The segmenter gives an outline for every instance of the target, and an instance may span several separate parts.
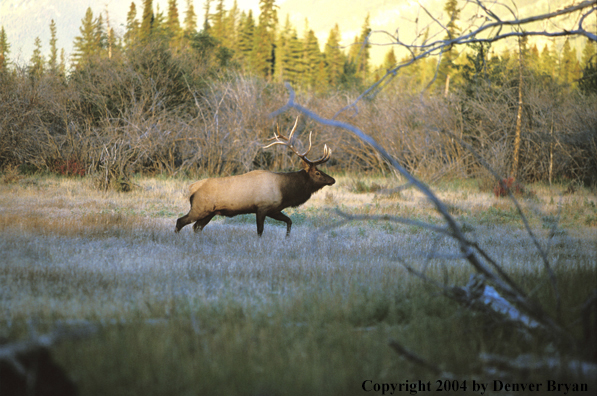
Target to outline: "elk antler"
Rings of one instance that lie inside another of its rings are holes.
[[[309,137],[309,146],[307,150],[303,153],[299,153],[292,142],[294,131],[295,133],[298,123],[298,116],[288,137],[281,135],[278,127],[278,134],[274,133],[274,137],[267,140],[276,140],[268,145],[263,147],[264,149],[276,145],[283,145],[289,148],[306,163],[311,166],[315,166],[326,162],[331,158],[332,150],[324,143],[324,155],[320,158],[316,160],[309,160],[306,156],[310,151],[312,147],[312,132],[310,132]]]

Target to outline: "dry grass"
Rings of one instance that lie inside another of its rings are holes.
[[[473,372],[479,351],[503,353],[505,343],[509,354],[538,351],[543,346],[523,341],[502,326],[489,324],[434,293],[427,286],[407,274],[396,260],[400,257],[419,270],[425,267],[429,275],[451,284],[464,285],[472,271],[463,261],[448,258],[458,250],[451,240],[424,230],[395,223],[355,222],[323,233],[320,229],[336,220],[331,207],[358,214],[393,214],[438,223],[438,219],[422,195],[410,189],[391,196],[352,192],[353,179],[339,176],[337,184],[318,193],[301,208],[286,211],[295,221],[290,239],[284,237],[284,224],[267,220],[263,238],[257,238],[254,216],[213,220],[199,236],[187,229],[177,235],[173,232],[176,218],[188,211],[187,180],[137,179],[138,188],[131,193],[97,192],[89,179],[33,177],[0,186],[0,337],[11,339],[26,337],[31,322],[40,332],[65,323],[92,322],[102,330],[89,340],[56,347],[56,354],[85,394],[338,394],[360,394],[362,381],[436,380],[427,373],[398,358],[387,346],[388,338],[396,338],[426,358],[465,376]],[[587,191],[560,199],[554,190],[537,185],[537,198],[522,201],[532,224],[555,266],[565,310],[561,320],[567,322],[595,285],[597,262],[597,228],[583,224],[583,216],[594,216],[596,197]],[[452,184],[436,188],[460,219],[470,225],[471,233],[505,268],[552,311],[556,306],[538,255],[518,220],[511,216],[511,204],[471,186]],[[566,227],[549,240],[551,216],[557,216],[558,210]],[[393,181],[363,178],[364,182],[391,185]]]

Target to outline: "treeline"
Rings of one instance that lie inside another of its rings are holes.
[[[101,188],[129,186],[129,176],[134,172],[200,175],[230,174],[266,167],[285,169],[296,166],[296,158],[282,150],[261,150],[279,122],[281,128],[289,127],[293,120],[290,114],[271,121],[267,115],[285,103],[288,95],[281,83],[287,81],[297,88],[302,103],[330,118],[369,85],[399,63],[392,48],[381,66],[371,65],[367,38],[371,32],[367,16],[359,35],[347,50],[341,49],[339,26],[332,28],[322,51],[314,32],[306,26],[301,38],[288,18],[280,24],[274,0],[261,0],[259,17],[234,7],[226,11],[223,1],[205,3],[201,27],[191,1],[187,1],[185,11],[180,13],[176,0],[170,0],[166,12],[156,12],[151,0],[145,0],[140,8],[131,2],[123,37],[116,35],[108,17],[88,9],[82,20],[70,65],[58,48],[55,22],[50,25],[50,56],[43,57],[41,40],[36,39],[34,52],[28,65],[13,65],[10,60],[10,45],[3,27],[0,32],[0,169],[9,166],[79,175],[93,174]],[[555,40],[540,49],[523,38],[513,50],[496,51],[487,43],[446,51],[439,66],[429,57],[398,71],[394,83],[375,97],[361,102],[357,118],[350,112],[341,114],[377,139],[413,173],[427,179],[480,176],[479,162],[454,139],[454,135],[471,145],[504,175],[512,174],[513,146],[518,113],[522,110],[521,135],[517,173],[520,179],[531,181],[565,178],[594,183],[597,176],[597,133],[595,43],[586,42],[579,62],[575,51],[566,40],[560,52]],[[372,150],[345,132],[319,127],[303,119],[298,130],[315,129],[316,142],[331,145],[335,153],[328,165],[339,170],[385,172],[388,168]],[[447,27],[458,33],[458,14],[455,0],[447,0],[445,10],[453,17]]]

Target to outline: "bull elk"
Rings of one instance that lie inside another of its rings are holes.
[[[242,175],[218,178],[210,178],[199,181],[190,186],[191,195],[190,200],[191,208],[188,214],[178,219],[176,225],[175,232],[179,232],[185,226],[194,222],[193,228],[195,232],[201,231],[211,220],[216,215],[231,217],[242,214],[256,213],[257,235],[262,236],[264,228],[264,221],[266,216],[286,223],[287,227],[286,237],[290,235],[292,220],[281,211],[289,207],[296,207],[306,202],[312,194],[324,187],[335,183],[335,179],[319,170],[317,166],[326,162],[330,159],[332,152],[325,144],[323,156],[315,161],[310,160],[305,156],[311,151],[311,133],[309,137],[309,148],[302,154],[296,149],[293,143],[293,135],[297,127],[298,117],[288,137],[274,133],[273,142],[263,148],[268,148],[275,145],[284,145],[293,151],[301,160],[303,170],[286,173],[276,173],[264,170],[255,170]]]

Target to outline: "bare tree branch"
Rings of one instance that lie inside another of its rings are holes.
[[[289,94],[289,99],[286,105],[269,115],[274,117],[290,109],[295,109],[317,122],[324,125],[342,128],[351,132],[372,147],[394,168],[419,190],[424,193],[444,219],[447,225],[446,231],[458,242],[460,251],[470,264],[489,281],[493,283],[504,296],[517,305],[528,315],[551,330],[553,334],[566,340],[570,340],[571,336],[552,319],[543,309],[540,305],[530,299],[501,269],[498,265],[493,263],[489,267],[482,258],[490,258],[480,248],[466,238],[460,226],[450,214],[446,205],[422,182],[410,174],[405,168],[371,137],[353,125],[333,119],[324,118],[296,102],[296,95],[290,84],[286,83]]]

